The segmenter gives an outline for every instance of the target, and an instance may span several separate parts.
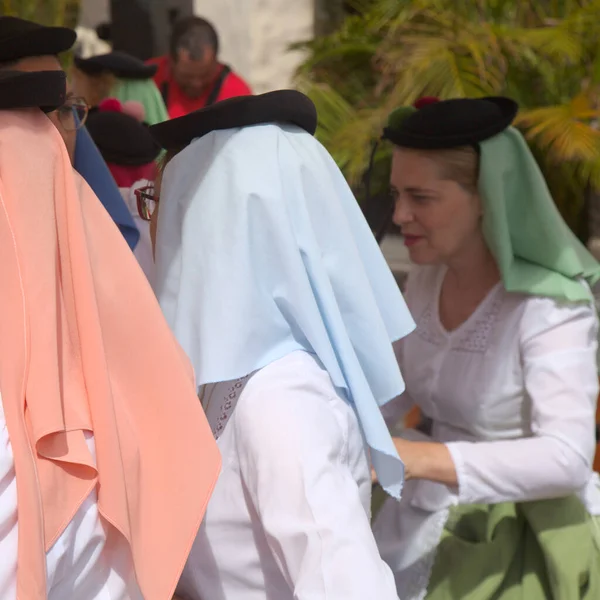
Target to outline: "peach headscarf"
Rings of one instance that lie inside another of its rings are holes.
[[[100,514],[123,534],[130,543],[138,583],[146,600],[170,600],[218,474],[220,458],[197,397],[187,361],[170,333],[152,293],[126,243],[89,187],[71,168],[67,152],[50,120],[37,109],[0,112],[0,384],[6,420],[14,455],[17,482],[19,530],[18,599],[39,600],[46,598],[45,553],[65,528],[89,493],[97,485]],[[94,432],[97,469],[85,441],[84,431]]]

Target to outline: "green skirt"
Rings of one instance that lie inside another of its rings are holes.
[[[436,554],[427,589],[426,600],[600,600],[600,519],[591,516],[576,495],[565,498],[514,504],[480,505],[457,506],[451,509]]]

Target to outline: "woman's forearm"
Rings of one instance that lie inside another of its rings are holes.
[[[432,442],[409,441],[401,438],[393,438],[399,454],[405,465],[407,479],[425,479],[438,482],[454,487],[458,485],[457,473],[453,459],[446,445],[440,443]]]

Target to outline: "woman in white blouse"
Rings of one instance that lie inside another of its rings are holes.
[[[407,283],[406,300],[417,324],[415,332],[399,344],[397,354],[406,382],[406,393],[384,408],[389,424],[395,424],[415,403],[429,423],[430,436],[407,429],[395,441],[409,478],[401,503],[386,501],[373,526],[382,556],[393,569],[402,600],[580,599],[600,597],[600,560],[595,533],[595,515],[600,514],[600,496],[592,469],[595,447],[595,417],[598,380],[596,365],[598,321],[590,288],[600,277],[600,267],[568,229],[555,208],[541,174],[522,136],[510,126],[518,107],[506,98],[433,102],[419,109],[403,108],[393,113],[383,136],[394,144],[391,187],[395,202],[394,222],[400,226],[414,266]]]
[[[74,112],[64,106],[65,76],[63,72],[0,73],[0,414],[0,599],[5,600],[171,600],[220,468],[218,451],[196,397],[192,373],[127,245],[93,192],[73,169],[64,142],[46,112],[57,109],[52,118],[65,127],[75,127]]]
[[[404,387],[391,345],[414,327],[392,276],[352,194],[332,159],[313,137],[317,119],[313,103],[299,92],[283,91],[259,96],[234,99],[151,128],[172,158],[166,166],[153,223],[156,227],[156,290],[165,315],[195,366],[201,400],[223,456],[223,471],[177,590],[181,597],[190,600],[398,600],[392,573],[379,556],[370,526],[370,458],[384,487],[398,498],[404,473],[378,406]],[[157,201],[147,197],[141,213],[148,216]]]

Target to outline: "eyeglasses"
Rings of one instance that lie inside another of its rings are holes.
[[[89,106],[83,97],[71,97],[66,100],[65,104],[57,109],[58,119],[66,131],[75,131],[81,128],[85,124],[89,110]]]
[[[154,192],[154,185],[150,185],[139,188],[134,191],[137,201],[137,205],[139,216],[146,221],[150,221],[159,201],[159,197]]]

